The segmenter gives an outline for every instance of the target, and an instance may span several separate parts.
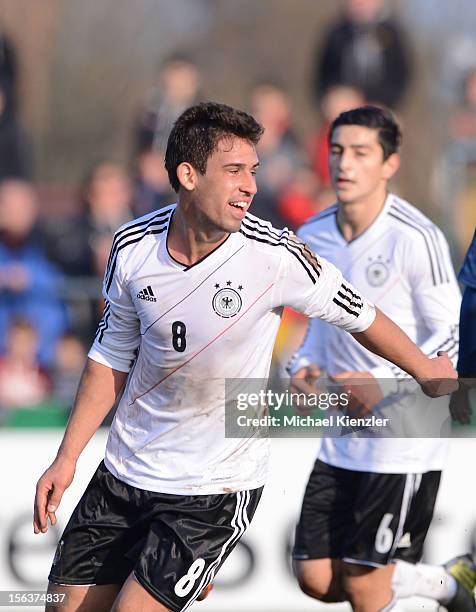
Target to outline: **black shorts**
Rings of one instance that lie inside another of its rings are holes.
[[[299,522],[297,526],[293,557],[297,560],[332,558],[378,567],[389,563],[394,559],[400,559],[416,564],[421,559],[424,541],[432,519],[441,475],[441,471],[432,471],[420,474],[390,474],[356,471],[338,468],[317,460],[309,479],[305,493]]]
[[[71,517],[58,545],[49,578],[52,583],[71,585],[123,584],[132,571],[140,584],[157,600],[174,612],[186,610],[209,583],[247,528],[261,496],[262,488],[226,494],[186,496],[151,492],[136,488],[119,480],[109,472],[102,461]]]

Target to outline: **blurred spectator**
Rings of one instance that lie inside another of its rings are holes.
[[[401,26],[387,11],[385,0],[347,0],[345,12],[329,31],[316,59],[314,70],[314,83],[315,93],[321,96],[333,85],[340,84],[352,85],[363,92],[368,102],[387,106],[394,109],[398,107],[408,86],[411,69],[408,45]]]
[[[476,65],[464,72],[458,88],[459,98],[447,111],[447,119],[448,141],[439,161],[435,168],[435,184],[437,188],[437,195],[452,247],[457,259],[462,257],[467,244],[471,238],[472,230],[476,221],[476,208],[474,203],[476,195]]]
[[[328,163],[328,157],[329,149],[328,138],[329,128],[333,120],[341,113],[364,105],[366,101],[363,93],[354,87],[341,84],[343,85],[333,85],[329,87],[320,100],[319,106],[321,123],[319,129],[311,139],[309,145],[309,152],[313,168],[323,188],[331,190],[331,184]]]
[[[50,385],[47,374],[40,366],[37,360],[38,344],[38,333],[34,326],[27,320],[12,320],[7,332],[5,353],[0,359],[0,408],[6,410],[22,407],[38,405],[49,397]]]
[[[30,178],[31,166],[26,136],[18,124],[16,116],[17,112],[16,88],[17,84],[17,56],[15,48],[6,34],[0,31],[0,181],[9,178]]]
[[[294,178],[297,171],[305,165],[305,155],[294,134],[291,127],[291,110],[289,97],[282,86],[270,81],[264,81],[257,84],[252,88],[250,96],[252,115],[266,128],[257,148],[260,164],[257,176],[258,191],[253,200],[252,213],[269,221],[278,228],[283,227],[286,223],[279,210],[279,199]]]
[[[449,120],[450,135],[453,141],[475,140],[476,136],[476,67],[472,67],[464,76],[461,91],[461,95],[457,105],[453,107]]]
[[[17,57],[16,50],[9,38],[5,33],[0,31],[0,80],[3,82],[5,90],[12,103],[12,112],[15,113],[16,109],[16,95],[17,73]]]
[[[58,341],[56,347],[54,364],[51,371],[52,389],[52,398],[61,406],[68,408],[72,406],[86,358],[86,349],[80,337],[71,332],[66,332]]]
[[[132,184],[131,180],[125,171],[120,165],[110,162],[103,162],[95,166],[87,178],[83,191],[84,217],[92,253],[93,272],[102,277],[104,273],[114,234],[121,225],[132,219]]]
[[[84,180],[80,195],[80,210],[75,216],[55,219],[45,225],[45,231],[48,236],[48,247],[50,256],[60,265],[66,274],[77,276],[98,276],[102,277],[114,233],[120,225],[132,219],[132,182],[121,166],[111,161],[103,161],[94,165]]]
[[[313,215],[319,212],[331,202],[323,202],[320,182],[310,167],[303,167],[296,172],[288,187],[281,195],[278,202],[278,210],[287,227],[296,230]]]
[[[164,162],[164,152],[157,149],[151,148],[140,151],[136,157],[134,165],[135,173],[133,207],[133,212],[135,217],[141,216],[147,213],[160,208],[175,201],[176,197],[170,186],[168,175],[165,169]]]
[[[100,290],[97,284],[103,278],[114,234],[122,224],[132,219],[132,182],[123,167],[112,161],[102,161],[93,166],[84,181],[80,193],[80,209],[76,215],[53,219],[44,226],[48,237],[48,249],[51,256],[69,277],[75,277],[74,286],[69,286],[69,294],[77,294],[78,285],[82,287],[83,292],[88,291],[89,300],[73,305],[76,310],[73,325],[74,330],[92,338],[102,311],[102,302],[98,300]]]
[[[199,101],[200,81],[200,75],[197,67],[192,60],[183,55],[175,54],[164,61],[159,71],[157,83],[147,97],[137,128],[136,142],[138,151],[147,150],[153,146],[159,150],[165,150],[169,134],[175,120],[185,109]]]
[[[30,174],[28,149],[25,136],[18,124],[14,114],[13,105],[13,90],[5,77],[0,77],[0,181],[9,178],[27,178]]]
[[[432,33],[437,45],[435,49],[436,55],[436,66],[438,70],[437,78],[432,81],[431,95],[440,98],[448,107],[458,103],[461,98],[461,85],[465,76],[474,66],[476,54],[476,38],[474,34],[473,18],[469,14],[465,29],[460,27],[456,28],[445,27],[444,20],[441,24],[441,30]]]
[[[58,288],[61,278],[55,267],[49,262],[43,249],[36,238],[34,230],[38,215],[38,202],[34,190],[27,182],[16,180],[8,180],[0,184],[0,353],[5,350],[6,335],[12,321],[17,318],[25,319],[35,326],[39,334],[39,358],[42,364],[49,364],[52,359],[56,340],[64,331],[66,324],[65,309],[58,296]]]

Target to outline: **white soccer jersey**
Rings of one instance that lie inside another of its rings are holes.
[[[457,361],[460,293],[451,262],[447,243],[441,231],[417,209],[397,196],[389,193],[382,211],[370,227],[354,240],[347,243],[337,226],[337,204],[310,219],[297,233],[316,253],[335,264],[355,287],[370,299],[391,319],[429,356],[434,357],[439,350],[446,350],[453,362]],[[322,442],[319,458],[332,465],[348,469],[388,473],[406,473],[442,469],[447,445],[445,440],[428,438],[326,438]],[[311,363],[316,363],[332,375],[342,371],[369,371],[377,378],[386,379],[385,390],[395,392],[394,402],[405,401],[398,393],[396,377],[406,377],[405,373],[392,364],[366,350],[350,334],[344,334],[320,320],[311,320],[304,343],[291,361],[291,372]],[[447,408],[448,398],[441,398],[439,408]]]
[[[309,316],[318,316],[349,331],[365,330],[375,318],[374,306],[355,292],[333,265],[317,258],[288,230],[276,230],[268,223],[247,213],[239,232],[231,234],[218,248],[192,266],[186,266],[173,259],[167,249],[168,228],[175,209],[174,205],[145,216],[122,227],[115,236],[104,281],[105,312],[88,357],[117,370],[127,372],[132,367],[109,434],[105,462],[109,470],[121,480],[145,490],[178,494],[213,494],[259,487],[264,483],[267,469],[268,439],[225,439],[224,422],[224,378],[264,378],[268,376],[274,343],[283,307],[289,306]],[[351,300],[359,302],[355,308],[347,307]]]

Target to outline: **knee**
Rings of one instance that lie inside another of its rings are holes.
[[[392,593],[390,583],[389,567],[381,568],[373,568],[364,566],[352,565],[344,565],[342,584],[347,598],[351,604],[353,609],[362,612],[375,609],[379,610],[384,608],[392,598]]]
[[[294,569],[295,573],[300,589],[307,595],[322,602],[331,603],[336,603],[344,600],[340,585],[338,587],[336,578],[331,571],[327,571],[323,568],[313,566],[312,561],[307,561],[303,562],[294,562]]]
[[[302,592],[311,597],[320,601],[325,602],[329,602],[333,600],[330,597],[329,588],[326,589],[326,585],[317,577],[297,574],[297,578],[299,586]]]
[[[371,584],[361,576],[349,575],[343,577],[343,588],[349,601],[354,609],[362,609],[372,596],[372,591]]]

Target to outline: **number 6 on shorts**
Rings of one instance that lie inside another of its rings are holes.
[[[379,553],[384,554],[388,552],[391,548],[393,544],[394,535],[390,528],[390,525],[393,518],[393,514],[389,513],[384,514],[378,529],[375,540],[375,550]]]
[[[174,591],[176,595],[180,597],[184,597],[188,595],[193,588],[196,582],[202,573],[204,569],[205,565],[205,560],[202,558],[197,558],[192,564],[189,569],[187,573],[179,579],[175,586]]]

